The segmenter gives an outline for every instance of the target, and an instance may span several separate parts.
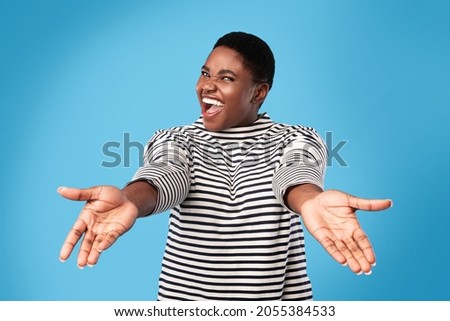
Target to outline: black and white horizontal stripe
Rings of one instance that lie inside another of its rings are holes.
[[[312,128],[274,123],[265,113],[250,126],[233,128],[220,132],[209,132],[203,126],[201,118],[192,125],[158,131],[147,146],[144,166],[137,171],[132,181],[147,180],[159,190],[156,213],[171,209],[169,230],[159,283],[158,300],[291,300],[312,299],[311,285],[307,275],[303,231],[298,215],[288,210],[283,202],[283,195],[288,187],[299,184],[311,183],[322,187],[326,161],[326,148],[321,139]]]

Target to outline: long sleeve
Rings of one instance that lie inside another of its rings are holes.
[[[180,152],[189,151],[182,155],[189,161],[190,181],[189,193],[180,205],[173,207],[169,220],[168,233],[159,282],[158,300],[312,300],[311,284],[307,274],[303,232],[298,215],[286,209],[274,196],[272,186],[274,172],[283,157],[283,163],[278,172],[280,181],[283,185],[283,169],[289,162],[288,139],[293,142],[297,136],[301,139],[305,135],[300,128],[275,123],[265,114],[248,126],[235,127],[219,132],[207,131],[200,120],[178,131],[181,136],[174,141],[182,147]],[[177,161],[177,167],[183,168],[183,162]]]
[[[287,189],[292,186],[309,183],[316,185],[323,189],[324,185],[324,179],[327,161],[327,150],[326,146],[321,138],[314,129],[298,126],[293,126],[286,136],[282,151],[282,155],[280,163],[276,169],[273,178],[272,185],[275,196],[281,204],[287,208],[284,202],[284,196]]]
[[[161,213],[181,203],[186,197],[189,191],[190,181],[189,158],[189,150],[187,141],[181,133],[174,130],[167,130],[163,131],[158,131],[152,138],[147,145],[145,150],[143,166],[139,168],[132,179],[128,184],[141,180],[146,180],[158,190],[158,199],[153,213]]]

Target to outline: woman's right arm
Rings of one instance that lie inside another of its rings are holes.
[[[138,217],[142,217],[146,216],[150,213],[154,212],[158,195],[158,192],[156,188],[148,182],[143,180],[141,181],[136,181],[126,186],[123,191],[130,202],[131,202],[135,205],[138,211]]]
[[[57,190],[59,194],[68,199],[76,201],[87,201],[79,216],[66,238],[60,251],[60,260],[64,261],[68,259],[77,243],[82,239],[78,255],[77,264],[79,268],[83,268],[87,265],[92,266],[98,262],[101,252],[109,248],[116,240],[133,226],[137,218],[144,216],[151,212],[155,209],[158,193],[155,187],[154,187],[146,181],[135,181],[122,189],[112,186],[97,186],[85,189],[61,187]]]

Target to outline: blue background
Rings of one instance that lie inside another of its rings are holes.
[[[323,137],[326,132],[333,132],[333,146],[340,141],[348,141],[339,152],[349,166],[340,166],[336,161],[327,169],[326,187],[339,189],[364,197],[393,198],[394,208],[382,212],[358,214],[376,250],[378,263],[371,276],[357,276],[333,261],[309,234],[306,240],[310,275],[317,300],[450,300],[448,183],[450,156],[447,124],[450,118],[450,2],[422,0],[407,1],[185,1],[2,1],[0,5],[0,72],[2,208],[0,228],[0,300],[154,300],[167,228],[168,213],[141,220],[109,250],[103,254],[98,265],[91,269],[77,270],[75,255],[63,264],[58,261],[59,248],[83,205],[63,199],[55,192],[59,185],[82,187],[100,184],[125,185],[139,164],[137,147],[124,150],[124,134],[128,133],[132,141],[144,144],[157,129],[191,123],[200,115],[194,88],[202,64],[217,38],[230,31],[241,30],[257,34],[269,43],[275,54],[277,67],[274,86],[263,108],[276,121],[314,126]],[[121,147],[112,150],[121,156],[130,151],[129,165],[106,167],[101,163],[115,161],[101,151],[106,142],[119,142]]]

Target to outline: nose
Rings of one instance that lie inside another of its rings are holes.
[[[207,93],[215,91],[217,87],[216,86],[215,80],[211,77],[210,78],[204,79],[201,87],[203,92]]]

